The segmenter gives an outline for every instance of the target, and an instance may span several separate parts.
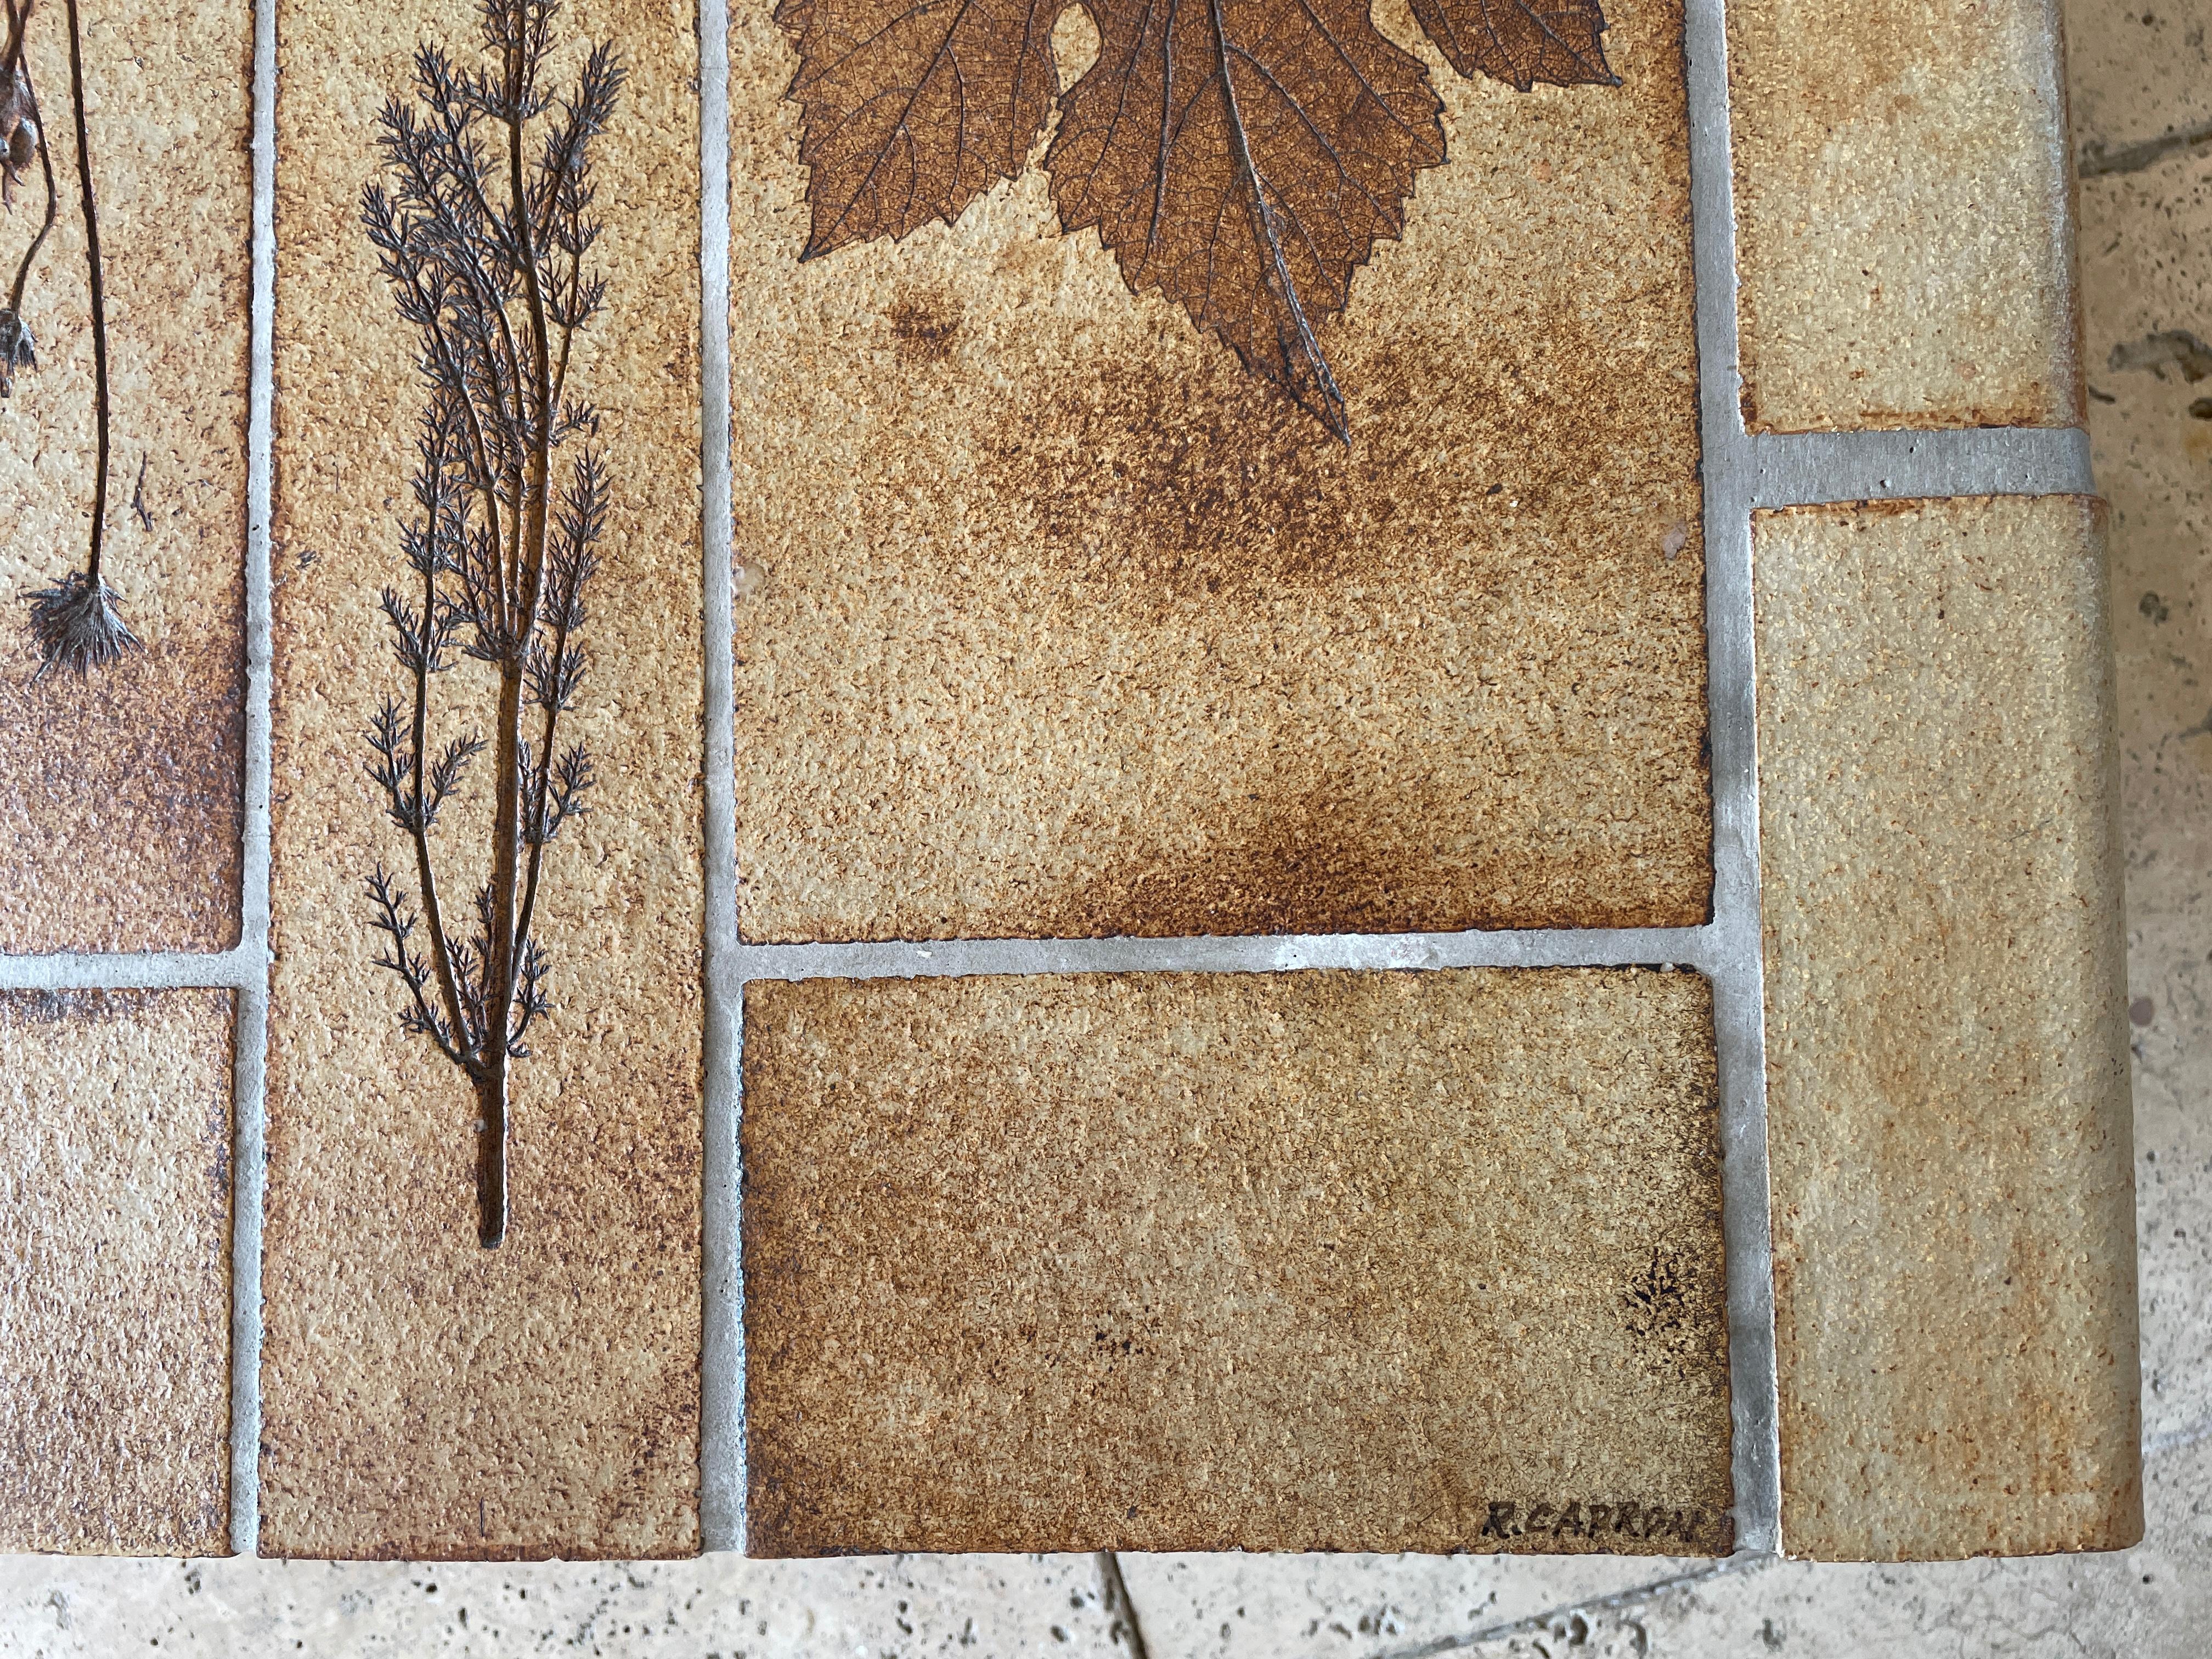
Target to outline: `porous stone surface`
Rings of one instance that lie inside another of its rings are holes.
[[[702,857],[696,45],[690,13],[624,0],[562,7],[552,82],[565,85],[592,40],[612,38],[630,70],[612,125],[596,148],[607,311],[580,339],[569,389],[598,405],[611,502],[580,638],[592,659],[567,729],[589,743],[599,776],[589,806],[548,848],[536,933],[550,954],[551,1007],[514,1070],[508,1237],[495,1252],[477,1246],[473,1181],[475,1099],[461,1072],[398,1024],[405,990],[383,969],[363,884],[380,864],[411,879],[413,858],[366,775],[366,732],[381,695],[406,690],[378,608],[380,591],[407,576],[399,546],[421,397],[413,331],[398,319],[356,213],[376,164],[374,119],[425,41],[472,59],[480,27],[468,9],[426,0],[368,11],[294,4],[280,21],[272,945],[260,1512],[262,1550],[276,1554],[389,1557],[686,1554],[697,1547]],[[487,756],[434,831],[454,917],[485,869],[491,793]],[[469,660],[437,679],[434,741],[490,721],[490,672]]]
[[[1377,25],[1425,62],[1443,104],[1448,163],[1419,173],[1401,240],[1381,242],[1323,339],[1350,402],[1347,447],[1156,294],[1135,298],[1093,232],[1064,236],[1037,164],[944,223],[800,262],[808,226],[791,40],[763,5],[732,12],[732,320],[740,927],[750,940],[1208,934],[1698,923],[1711,891],[1701,521],[1680,10],[1672,0],[1609,5],[1606,50],[1624,85],[1516,91],[1447,68],[1396,0],[1384,0]]]
[[[228,1551],[230,1255],[233,993],[216,990],[15,992],[0,993],[0,1550],[209,1556]]]
[[[1717,1101],[1709,986],[1686,972],[1560,970],[756,981],[747,988],[744,1182],[749,1549],[763,1555],[1088,1547],[1725,1553],[1730,1484]]]
[[[83,9],[83,56],[111,350],[112,460],[102,574],[143,648],[85,676],[41,670],[23,598],[86,566],[94,481],[93,334],[69,96],[67,21],[60,6],[40,6],[29,29],[27,53],[61,186],[59,218],[31,271],[23,307],[39,357],[0,408],[0,732],[1,951],[221,950],[235,943],[240,927],[245,680],[243,596],[249,368],[251,8],[242,0],[179,6],[129,0]],[[37,167],[12,187],[14,208],[0,217],[0,301],[45,209]]]
[[[1747,427],[1761,431],[2078,424],[2081,391],[2057,0],[1873,0],[1841,9],[1815,0],[1733,0],[1728,8],[1730,131],[1736,204],[1742,413]]]

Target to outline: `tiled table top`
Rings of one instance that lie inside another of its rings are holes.
[[[376,117],[423,40],[477,50],[467,6],[419,0],[368,16],[295,3],[102,26],[93,63],[161,66],[161,100],[93,75],[95,149],[118,178],[204,205],[204,259],[136,264],[115,318],[132,441],[192,476],[122,582],[148,647],[86,680],[4,664],[14,733],[0,802],[17,847],[7,1162],[28,1231],[13,1295],[67,1329],[155,1332],[21,1373],[8,1408],[37,1419],[69,1395],[142,1395],[133,1422],[0,1509],[17,1547],[420,1557],[1205,1547],[1794,1553],[1871,1559],[2117,1547],[2140,1525],[2129,1170],[2100,510],[2087,472],[2055,17],[2041,1],[1864,10],[1838,36],[1790,0],[1635,3],[1595,4],[1215,9],[1211,33],[1132,8],[987,18],[933,58],[875,64],[928,9],[572,4],[557,19],[561,74],[611,38],[629,71],[598,153],[607,309],[576,357],[611,482],[569,726],[592,751],[592,808],[546,847],[550,1006],[514,1066],[507,1237],[479,1248],[469,1083],[400,1021],[362,885],[380,864],[421,884],[362,766],[380,695],[406,688],[385,631],[423,386],[357,215]],[[113,1100],[171,1127],[170,1183],[228,1145],[228,1281],[202,1202],[118,1174],[138,1209],[105,1210],[60,1172],[134,1157],[93,1109]],[[23,512],[70,521],[72,440],[17,415],[57,459],[0,458]],[[841,160],[837,75],[909,103],[869,171]],[[102,1255],[149,1206],[178,1208],[173,1240],[127,1293]],[[945,149],[944,64],[969,93],[1020,130]],[[84,351],[58,320],[25,410],[65,409]],[[1098,97],[1183,108],[1144,149]],[[234,1110],[210,1128],[205,1058],[235,1053]],[[1149,220],[1100,183],[1151,155]],[[440,835],[483,837],[491,815],[465,787]],[[440,684],[490,708],[489,672],[465,663]],[[252,216],[252,283],[222,276]]]

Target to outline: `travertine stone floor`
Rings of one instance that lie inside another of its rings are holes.
[[[2212,513],[2212,423],[2189,412],[2209,392],[2179,372],[2110,368],[2113,349],[2176,329],[2212,339],[2212,148],[2182,146],[2084,183],[2081,246],[2097,477],[2112,505],[2112,548],[2129,855],[2129,934],[2141,1240],[2148,1539],[2118,1555],[1909,1567],[1772,1566],[1753,1570],[1607,1559],[1129,1557],[1123,1568],[1155,1659],[1374,1659],[1413,1653],[1698,1656],[1698,1659],[2118,1654],[2161,1659],[2201,1653],[2212,1607],[2212,1326],[2205,1307],[2212,1267],[2212,580],[2203,563]],[[17,1559],[0,1562],[0,1655],[8,1659],[179,1651],[211,1656],[542,1653],[805,1659],[831,1656],[1115,1655],[1090,1558],[928,1558],[762,1564],[716,1556],[669,1565],[414,1565]],[[2112,0],[2072,0],[2076,151],[2112,155],[2206,120],[2212,0],[2147,8]]]

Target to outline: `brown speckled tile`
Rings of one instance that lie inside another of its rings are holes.
[[[2079,424],[2082,404],[2057,8],[2052,0],[1886,0],[1840,8],[1816,0],[1732,0],[1727,9],[1745,423],[1756,431]]]
[[[1896,1559],[2122,1547],[2141,1536],[2133,1202],[2112,704],[2100,508],[2083,497],[1996,498],[1796,509],[1755,520],[1762,866],[1784,1544],[1792,1555]]]
[[[744,1135],[750,1548],[760,1554],[1077,1548],[1710,1553],[1729,1547],[1729,1428],[1711,997],[1697,975],[1635,969],[1109,975],[755,982],[746,988]]]
[[[592,659],[572,720],[597,759],[593,810],[552,843],[539,913],[554,1004],[515,1069],[509,1232],[496,1251],[478,1247],[472,1176],[474,1099],[458,1071],[398,1026],[404,990],[379,969],[363,882],[378,863],[408,867],[362,765],[378,692],[403,686],[377,612],[379,588],[404,576],[398,542],[421,395],[410,350],[356,216],[378,108],[406,85],[418,42],[473,54],[479,25],[467,5],[425,0],[371,10],[291,3],[280,17],[274,864],[261,1547],[272,1554],[353,1557],[672,1556],[697,1549],[701,943],[697,125],[691,10],[611,0],[562,7],[558,80],[574,75],[586,40],[612,39],[631,68],[616,120],[597,149],[608,312],[583,338],[574,390],[598,403],[613,497],[582,637]],[[488,841],[489,759],[437,833],[452,866],[479,879],[462,848]],[[440,683],[441,709],[469,696],[471,663]]]
[[[223,990],[0,992],[0,1443],[9,1453],[0,1475],[0,1550],[182,1556],[228,1554],[230,1252],[234,994]]]
[[[957,219],[799,262],[809,225],[792,41],[762,4],[732,16],[732,265],[740,926],[756,941],[1698,923],[1711,895],[1702,557],[1680,11],[1667,0],[1609,4],[1606,52],[1625,84],[1515,90],[1449,70],[1396,0],[1383,0],[1376,23],[1421,62],[1443,102],[1449,162],[1419,173],[1401,240],[1382,241],[1323,338],[1349,399],[1346,447],[1156,293],[1133,299],[1094,231],[1063,236],[1038,158]]]
[[[244,672],[242,641],[250,264],[251,9],[241,0],[179,7],[127,0],[85,10],[84,55],[109,316],[113,448],[105,573],[144,650],[84,678],[38,671],[22,595],[85,563],[94,478],[92,337],[68,99],[67,29],[60,7],[41,6],[29,35],[29,57],[64,180],[61,216],[35,266],[24,307],[39,356],[0,412],[0,854],[11,876],[0,888],[0,951],[221,951],[236,942],[240,923]],[[7,279],[44,206],[35,167],[4,216]]]

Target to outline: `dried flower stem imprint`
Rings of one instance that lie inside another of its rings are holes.
[[[1133,293],[1158,290],[1232,348],[1247,371],[1276,382],[1340,440],[1349,441],[1344,397],[1315,331],[1347,307],[1351,279],[1380,240],[1399,236],[1417,171],[1446,161],[1440,104],[1422,64],[1375,28],[1368,0],[1086,0],[1101,40],[1096,64],[1069,88],[1059,89],[1050,39],[1067,0],[781,0],[776,15],[801,56],[787,96],[802,106],[811,227],[802,258],[955,219],[977,196],[1020,172],[1056,107],[1061,122],[1044,161],[1063,231],[1096,227]],[[1417,21],[1459,74],[1487,76],[1526,92],[1535,83],[1619,85],[1604,58],[1600,0],[1413,0]]]
[[[408,987],[400,1025],[428,1038],[470,1079],[478,1103],[477,1171],[480,1243],[498,1247],[507,1226],[507,1161],[508,1078],[530,1025],[547,1011],[547,958],[533,935],[546,847],[585,805],[593,766],[582,743],[556,752],[559,717],[573,708],[586,662],[576,639],[610,499],[601,457],[581,445],[556,479],[556,451],[597,434],[597,413],[566,393],[575,337],[601,308],[606,284],[585,264],[597,235],[589,147],[611,120],[624,73],[610,46],[596,46],[572,90],[557,99],[539,83],[557,0],[480,0],[483,48],[494,67],[459,70],[435,47],[418,51],[414,72],[419,110],[392,99],[380,113],[378,144],[391,185],[367,187],[362,216],[402,318],[417,329],[428,401],[421,418],[413,493],[419,514],[402,528],[404,554],[419,584],[413,598],[387,587],[381,599],[410,695],[384,699],[368,738],[389,817],[410,840],[421,905],[379,865],[368,886],[388,947],[376,960]],[[441,808],[488,746],[495,775],[489,877],[476,890],[474,932],[461,937],[442,902],[430,839]],[[432,753],[431,682],[456,665],[458,651],[494,669],[498,689],[492,738],[469,728]],[[418,925],[428,939],[428,959],[410,946]]]
[[[70,570],[57,585],[29,594],[33,632],[41,654],[40,677],[58,665],[84,672],[112,661],[140,643],[115,611],[116,595],[101,576],[111,452],[111,406],[104,276],[84,88],[81,24],[77,0],[66,0],[72,101],[81,207],[85,229],[94,365],[95,481],[88,562],[83,571]],[[58,194],[46,135],[22,50],[36,0],[7,0],[8,37],[0,93],[0,138],[5,141],[5,185],[9,192],[34,152],[41,165],[47,197],[44,222],[20,262],[6,310],[0,313],[0,397],[12,396],[16,370],[36,366],[32,335],[24,317],[25,289],[36,256],[56,221]]]

